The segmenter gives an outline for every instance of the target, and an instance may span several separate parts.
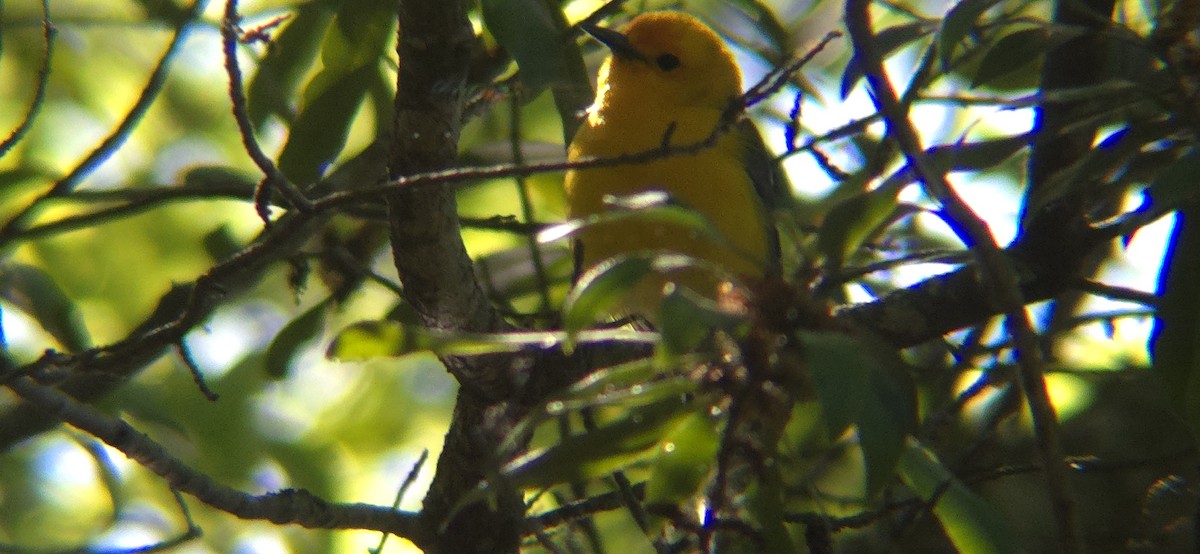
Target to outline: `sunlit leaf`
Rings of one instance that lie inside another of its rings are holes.
[[[536,428],[547,421],[571,412],[583,409],[602,408],[628,410],[671,399],[677,399],[696,392],[696,382],[684,376],[675,376],[651,381],[648,371],[656,372],[657,368],[648,360],[644,359],[614,368],[625,375],[618,379],[601,381],[601,389],[597,390],[595,386],[587,387],[587,392],[573,391],[549,399],[517,424],[506,439],[506,448],[511,451],[519,450],[518,445],[531,436]],[[648,373],[641,383],[621,383],[634,374]]]
[[[650,505],[657,504],[675,505],[695,495],[704,483],[719,449],[720,443],[713,419],[701,410],[682,419],[667,432],[658,446],[658,454],[654,460],[645,495],[645,502]]]
[[[339,332],[328,348],[326,354],[329,358],[342,361],[364,361],[379,357],[398,356],[416,351],[407,326],[401,323],[388,321],[366,321],[354,324]]]
[[[654,260],[652,255],[626,255],[606,260],[596,265],[580,276],[576,284],[569,293],[563,303],[563,329],[572,335],[619,310],[622,301],[633,287],[652,271]]]
[[[339,332],[325,353],[328,357],[343,361],[362,361],[380,357],[395,357],[424,352],[447,356],[476,356],[490,354],[546,350],[561,345],[567,338],[566,333],[555,331],[539,331],[496,333],[474,333],[424,327],[418,324],[393,321],[363,321],[351,325]],[[650,344],[658,340],[658,334],[625,329],[603,329],[580,332],[575,338],[578,343],[621,341]]]
[[[551,242],[572,236],[591,226],[600,225],[634,225],[663,224],[675,226],[706,237],[718,238],[717,234],[710,222],[697,212],[678,205],[671,204],[668,196],[654,194],[611,198],[608,204],[614,208],[604,213],[555,225],[540,231],[537,236],[539,242]]]
[[[901,478],[920,498],[928,502],[933,502],[933,512],[952,543],[959,552],[984,553],[1015,553],[1025,551],[1018,536],[996,509],[954,477],[952,473],[940,464],[935,455],[914,440],[909,440],[900,459],[899,467]]]

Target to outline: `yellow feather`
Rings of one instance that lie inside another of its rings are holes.
[[[770,156],[753,151],[764,147],[756,129],[750,124],[738,126],[721,138],[716,146],[693,155],[667,157],[647,163],[569,171],[566,177],[567,206],[571,218],[584,218],[607,211],[605,196],[622,196],[647,191],[665,191],[674,200],[704,215],[724,239],[715,241],[666,223],[633,224],[629,222],[593,225],[577,235],[576,247],[582,249],[580,272],[619,254],[648,250],[664,250],[683,254],[715,264],[734,275],[753,278],[764,276],[777,263],[778,251],[774,229],[759,191],[778,190],[778,183],[755,183],[755,178],[777,178],[779,171],[747,168],[748,161],[770,160]],[[670,144],[692,144],[710,136],[730,102],[740,94],[741,73],[734,58],[717,34],[692,16],[674,11],[644,14],[634,19],[621,35],[607,29],[599,37],[613,52],[600,69],[597,97],[568,151],[569,159],[604,158],[659,147],[670,128]],[[722,280],[709,272],[694,270],[665,278],[683,285],[712,298]],[[654,298],[664,279],[644,286],[630,301],[626,310],[647,315],[654,310]]]

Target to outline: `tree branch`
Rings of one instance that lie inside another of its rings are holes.
[[[308,528],[333,529],[369,529],[383,531],[421,543],[423,529],[418,523],[417,516],[385,507],[363,504],[338,504],[330,503],[302,489],[289,489],[257,496],[242,492],[220,484],[171,455],[159,444],[119,419],[111,417],[52,388],[40,385],[28,377],[19,377],[8,382],[7,386],[28,402],[49,415],[86,432],[125,454],[129,458],[163,478],[173,489],[190,495],[213,507],[244,519],[264,520],[279,524],[295,524]]]
[[[519,492],[497,489],[495,503],[480,502],[458,509],[457,502],[476,487],[498,463],[498,448],[508,429],[503,402],[514,389],[511,357],[490,356],[477,358],[442,357],[442,361],[461,384],[455,409],[432,484],[424,500],[422,518],[426,528],[437,535],[432,541],[418,544],[429,552],[516,552],[524,507]],[[389,178],[450,168],[455,164],[465,104],[469,62],[475,46],[475,34],[467,16],[467,2],[459,0],[407,0],[399,3],[398,57],[400,61],[394,107],[394,138],[389,167]],[[411,187],[388,191],[386,198],[394,263],[404,287],[405,297],[429,328],[490,332],[508,328],[479,285],[461,236],[453,187]]]
[[[1074,503],[1067,482],[1065,458],[1059,434],[1057,418],[1044,380],[1040,348],[1022,297],[1016,266],[1006,257],[983,220],[976,215],[949,184],[943,172],[935,170],[926,158],[918,136],[909,119],[906,106],[900,102],[885,72],[870,23],[869,0],[848,0],[846,8],[846,24],[877,106],[887,123],[888,135],[894,139],[923,182],[926,193],[936,199],[949,216],[948,223],[975,254],[985,300],[1005,313],[1005,326],[1014,343],[1014,355],[1020,370],[1020,380],[1032,414],[1036,441],[1045,467],[1045,474],[1061,547],[1065,553],[1082,552],[1082,540]]]

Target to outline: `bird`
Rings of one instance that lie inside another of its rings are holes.
[[[664,221],[627,219],[597,223],[580,229],[573,241],[577,276],[600,271],[620,257],[645,253],[675,253],[700,263],[660,272],[657,278],[645,278],[628,292],[619,309],[626,315],[639,315],[653,321],[664,291],[682,286],[713,300],[735,279],[760,279],[779,271],[780,247],[771,213],[787,205],[791,188],[753,123],[743,117],[717,140],[715,146],[693,153],[662,157],[651,161],[569,170],[565,177],[567,216],[580,221],[609,212],[623,198],[658,194],[705,217],[716,237]],[[568,149],[568,161],[609,158],[651,150],[664,144],[683,145],[704,141],[726,123],[729,110],[741,97],[741,72],[735,57],[717,33],[698,19],[680,11],[647,12],[636,17],[621,31],[585,23],[584,30],[610,50],[598,73],[596,95]]]

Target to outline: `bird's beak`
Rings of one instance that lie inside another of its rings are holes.
[[[615,57],[628,60],[645,60],[641,53],[632,45],[627,36],[620,32],[604,27],[600,27],[590,23],[584,22],[579,25],[584,31],[603,44],[610,50]]]

